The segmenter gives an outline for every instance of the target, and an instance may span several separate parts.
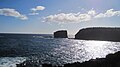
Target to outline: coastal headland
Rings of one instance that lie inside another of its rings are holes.
[[[100,27],[93,27],[89,28],[85,28],[80,30],[79,31],[75,36],[75,39],[88,40],[96,40],[109,41],[115,41],[120,42],[120,28],[114,28]]]

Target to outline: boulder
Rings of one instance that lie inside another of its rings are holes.
[[[65,30],[61,30],[54,32],[54,38],[68,38],[67,31]]]

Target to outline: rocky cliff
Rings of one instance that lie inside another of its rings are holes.
[[[75,39],[89,40],[97,40],[110,41],[120,41],[120,28],[113,28],[99,27],[95,27],[91,28],[88,28],[82,29],[75,35]]]
[[[65,30],[61,30],[54,32],[54,38],[68,38],[67,31]]]

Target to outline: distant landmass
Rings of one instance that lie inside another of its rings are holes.
[[[55,32],[54,33],[54,38],[68,38],[67,30],[60,30]]]
[[[120,41],[120,28],[116,28],[102,27],[92,27],[90,28],[86,28],[82,29],[75,35],[75,39],[88,40],[96,40],[109,41]]]

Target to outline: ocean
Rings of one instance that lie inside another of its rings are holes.
[[[82,62],[90,60],[90,59],[103,58],[108,54],[118,52],[116,51],[120,51],[120,42],[101,41],[87,40],[78,40],[74,39],[60,38],[53,38],[53,35],[49,34],[0,34],[0,67],[16,67],[16,63],[17,64],[21,63],[27,60],[33,60],[33,62],[39,62],[40,65],[44,63],[46,63],[54,65],[62,65],[67,63]]]

